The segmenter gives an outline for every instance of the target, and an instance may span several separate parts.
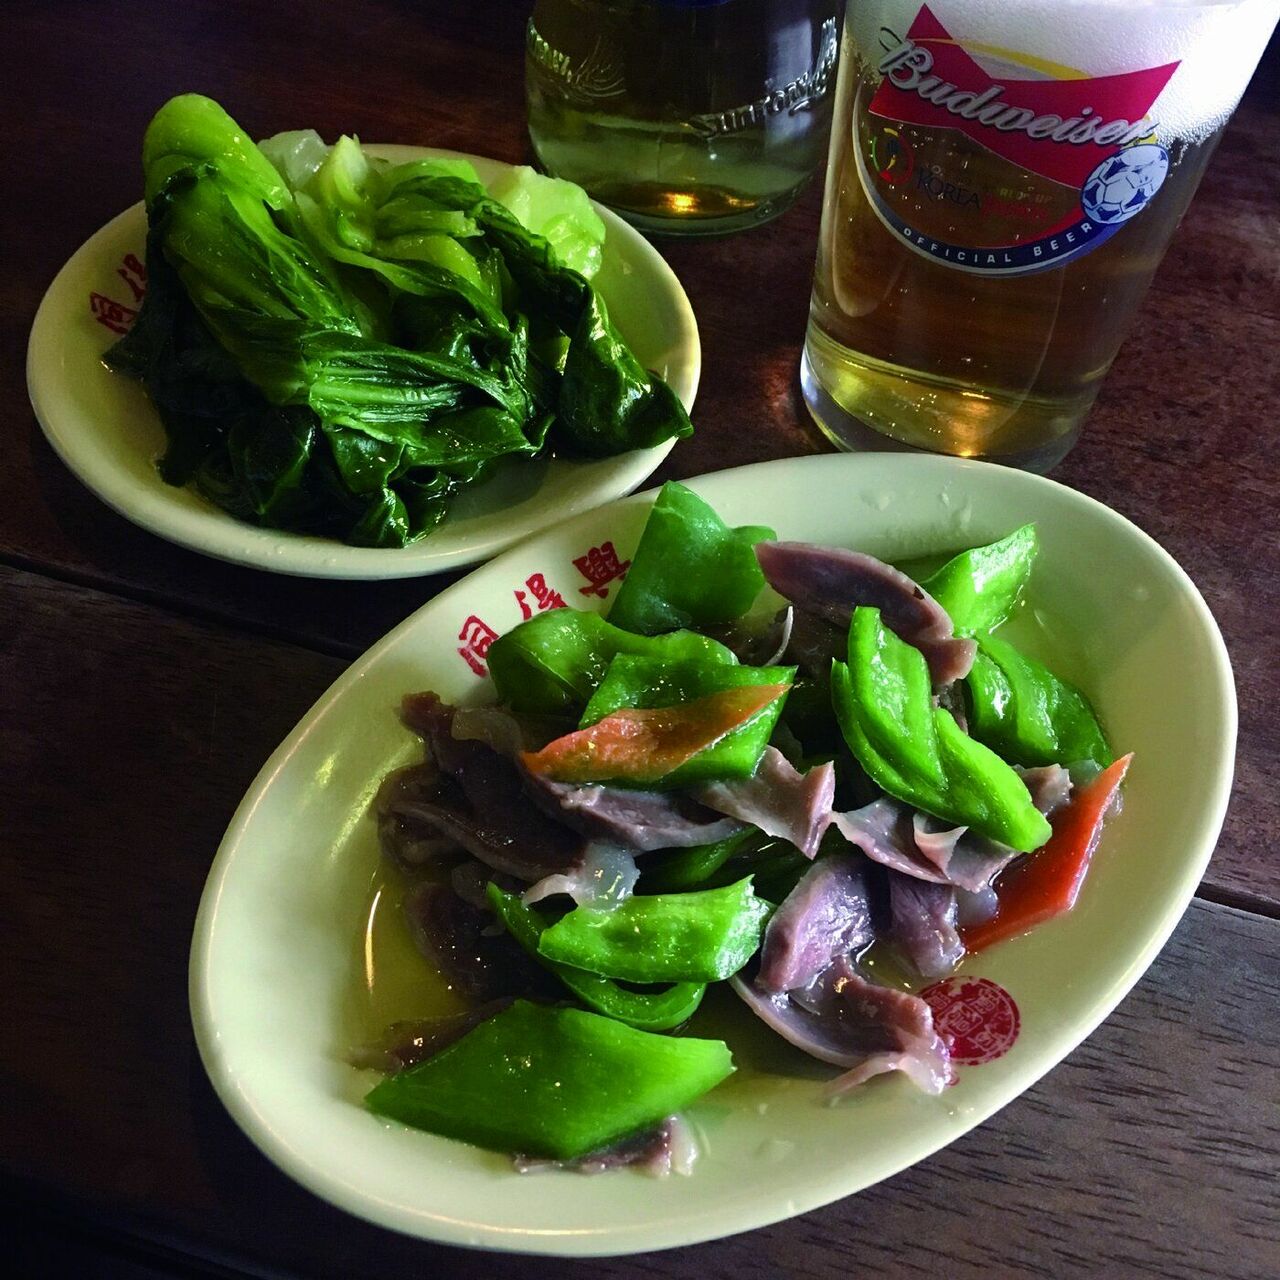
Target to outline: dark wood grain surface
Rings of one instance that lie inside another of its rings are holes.
[[[67,255],[140,192],[139,139],[151,112],[171,93],[194,88],[221,98],[254,134],[301,126],[524,159],[521,53],[526,5],[493,2],[303,3],[12,0],[4,9],[9,51],[0,93],[7,133],[0,322],[6,448],[0,474],[0,772],[6,813],[0,844],[5,1039],[0,1044],[0,1219],[20,1276],[628,1276],[1065,1275],[1270,1276],[1280,1270],[1276,1198],[1280,837],[1277,791],[1277,475],[1273,408],[1280,395],[1280,103],[1261,76],[1233,122],[1075,452],[1053,474],[1127,515],[1166,546],[1199,584],[1229,642],[1240,694],[1241,734],[1235,799],[1199,901],[1134,995],[1066,1064],[975,1133],[893,1181],[827,1209],[735,1240],[625,1261],[577,1265],[498,1259],[409,1242],[331,1211],[276,1173],[237,1131],[214,1098],[196,1058],[186,1007],[186,955],[198,896],[226,820],[268,753],[347,661],[449,580],[347,585],[270,577],[186,553],[135,528],[93,498],[56,460],[29,411],[22,376],[27,331],[41,294]],[[800,404],[796,379],[820,202],[816,187],[771,226],[715,243],[664,245],[699,315],[705,363],[694,438],[674,451],[662,475],[679,476],[825,448]]]

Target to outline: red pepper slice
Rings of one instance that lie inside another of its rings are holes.
[[[1074,906],[1099,838],[1105,818],[1132,759],[1132,753],[1114,762],[1087,786],[1078,791],[1067,806],[1052,820],[1053,834],[1044,846],[999,878],[997,914],[989,920],[960,930],[967,951],[976,951],[1025,932],[1035,926],[1070,910]]]
[[[732,688],[670,707],[647,709],[619,709],[590,726],[555,739],[537,753],[523,752],[521,758],[528,771],[562,783],[585,783],[618,780],[637,784],[656,783],[751,719],[790,688],[786,683]]]

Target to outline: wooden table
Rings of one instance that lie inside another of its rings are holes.
[[[1277,591],[1275,409],[1280,393],[1280,104],[1258,83],[1237,114],[1076,450],[1056,477],[1107,502],[1154,535],[1191,572],[1219,619],[1235,664],[1242,712],[1236,795],[1212,866],[1175,938],[1119,1011],[1060,1068],[980,1129],[916,1168],[863,1194],[782,1225],[695,1249],[589,1265],[499,1258],[408,1241],[342,1215],[285,1180],[235,1129],[210,1091],[194,1050],[186,1007],[186,954],[201,883],[233,807],[271,749],[352,657],[445,584],[445,578],[365,586],[276,578],[203,559],[145,534],[101,505],[57,462],[30,413],[21,376],[28,327],[41,294],[70,251],[140,192],[139,140],[150,114],[170,93],[197,88],[218,98],[256,135],[298,126],[524,158],[521,52],[525,6],[491,3],[302,3],[10,0],[1,98],[8,140],[3,218],[4,451],[0,479],[0,627],[4,997],[1,1159],[7,1244],[22,1276],[568,1276],[1129,1275],[1262,1277],[1280,1272],[1276,1203],[1280,837],[1277,767]],[[823,449],[798,397],[797,378],[819,204],[817,188],[774,225],[723,241],[665,248],[699,315],[705,362],[695,438],[674,451],[662,477]]]

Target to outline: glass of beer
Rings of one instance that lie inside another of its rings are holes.
[[[1276,24],[1280,0],[850,0],[845,16],[815,282],[801,373],[805,400],[823,432],[841,448],[914,448],[1047,470],[1069,451],[1223,130]]]

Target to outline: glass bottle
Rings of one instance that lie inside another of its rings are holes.
[[[760,223],[785,210],[806,183],[825,153],[838,48],[837,0],[537,0],[527,29],[526,80],[530,135],[539,161],[550,174],[572,180],[645,231],[669,234],[716,234]]]

